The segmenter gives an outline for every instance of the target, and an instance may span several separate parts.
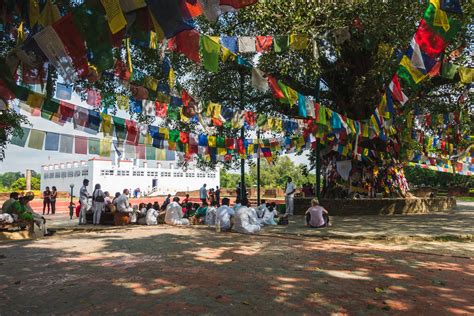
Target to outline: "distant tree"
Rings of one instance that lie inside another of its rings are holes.
[[[11,185],[11,189],[15,191],[24,190],[26,189],[26,179],[24,178],[19,178]]]
[[[25,176],[22,173],[18,172],[7,172],[3,174],[0,174],[0,184],[5,187],[7,188],[12,186],[12,184],[20,178]]]
[[[474,187],[474,177],[470,176],[465,176],[457,174],[455,175],[451,173],[439,172],[432,170],[409,166],[405,168],[405,174],[408,181],[412,184],[418,186],[422,185],[429,186],[437,186],[444,187],[453,186]]]

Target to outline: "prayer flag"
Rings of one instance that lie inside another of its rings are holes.
[[[142,101],[134,98],[132,97],[129,98],[129,103],[130,111],[133,113],[138,113],[138,114],[142,113]]]
[[[56,116],[56,119],[58,119],[58,113],[60,104],[57,100],[47,99],[43,104],[43,105],[41,109],[41,116],[46,119],[51,120],[53,119],[53,116]]]
[[[146,147],[143,145],[137,145],[136,147],[135,145],[136,158],[139,159],[146,159]]]
[[[238,42],[239,52],[242,53],[251,53],[256,51],[255,40],[255,38],[253,37],[243,36],[238,38]]]
[[[88,127],[91,131],[91,133],[96,133],[98,132],[100,127],[101,119],[100,113],[94,110],[90,109],[88,109]]]
[[[435,58],[445,50],[447,43],[442,37],[435,32],[433,30],[426,22],[426,21],[422,19],[419,24],[418,28],[415,34],[415,39],[421,50],[431,57]]]
[[[149,116],[153,117],[156,116],[156,105],[155,101],[148,100],[144,100],[143,103],[143,114],[147,115],[145,116]]]
[[[126,139],[127,143],[132,144],[137,144],[139,135],[138,132],[137,123],[134,121],[129,120],[125,120],[126,127],[127,131],[127,135]]]
[[[82,154],[87,155],[87,149],[88,147],[87,142],[87,138],[85,137],[79,136],[75,136],[75,153],[78,154]]]
[[[309,40],[307,35],[299,35],[294,34],[290,35],[290,47],[294,50],[303,50],[307,48],[308,46]]]
[[[108,139],[102,139],[100,140],[99,149],[99,155],[102,157],[110,157],[111,153],[111,150],[112,140]]]
[[[26,102],[31,108],[36,109],[41,109],[42,105],[44,101],[44,96],[41,94],[33,92],[30,92],[28,96],[28,98]]]
[[[470,84],[473,82],[474,72],[474,68],[472,68],[460,67],[459,69],[460,81],[464,84]]]
[[[263,72],[256,68],[252,68],[252,78],[251,76],[252,87],[263,92],[265,92],[269,89],[269,85],[267,80],[264,76]]]
[[[155,147],[150,146],[146,146],[146,160],[156,160],[157,156],[157,151]]]
[[[259,52],[265,52],[270,50],[273,42],[273,37],[271,36],[257,36],[256,39],[256,51]]]
[[[62,101],[61,100],[59,110],[60,118],[60,122],[63,123],[67,121],[71,121],[73,118],[75,114],[76,106],[73,104],[72,104]]]
[[[273,38],[274,50],[276,53],[284,52],[288,49],[289,45],[289,37],[287,36],[277,36]]]
[[[58,83],[56,89],[56,98],[66,100],[70,100],[72,96],[72,88],[73,87]]]
[[[45,146],[45,150],[50,151],[58,151],[59,147],[59,139],[60,135],[57,133],[48,132],[46,133]]]
[[[28,147],[31,148],[41,150],[43,149],[43,146],[46,132],[33,129],[32,129],[30,133],[30,135],[28,143]]]
[[[114,116],[112,117],[115,129],[115,135],[119,142],[124,141],[127,135],[127,131],[126,126],[125,119],[118,117]]]
[[[99,155],[100,153],[100,140],[95,138],[88,138],[88,154],[91,155]]]
[[[74,137],[71,135],[67,135],[61,134],[60,137],[59,152],[63,153],[67,153],[71,154],[73,151]]]
[[[164,160],[168,161],[172,161],[176,160],[175,156],[175,152],[174,151],[166,150],[166,159]]]
[[[102,99],[99,91],[91,89],[90,88],[87,92],[87,98],[86,103],[94,107],[99,107],[101,104]]]
[[[203,63],[205,69],[212,72],[218,72],[218,63],[219,59],[220,45],[207,36],[203,35],[200,40],[200,46]]]
[[[176,0],[172,1],[166,0],[146,0],[149,9],[163,31],[166,38],[170,38],[184,31],[190,30],[194,30],[194,22],[191,17],[191,15],[185,5],[185,0]]]
[[[233,53],[237,53],[238,51],[238,44],[237,37],[235,36],[221,36],[221,39],[220,39],[222,46],[226,48],[232,52]]]
[[[423,52],[421,50],[414,38],[413,38],[410,44],[410,46],[405,55],[411,60],[412,65],[424,74],[431,71],[436,63],[436,59],[433,58],[427,55]]]
[[[117,106],[119,109],[127,111],[129,108],[129,98],[123,95],[117,95]]]
[[[441,68],[441,76],[445,78],[450,79],[452,80],[458,72],[459,68],[459,66],[448,62],[443,62]]]
[[[113,135],[112,116],[109,115],[104,113],[101,113],[101,131],[104,135],[106,137],[112,137]]]
[[[116,34],[126,26],[127,22],[120,6],[119,0],[101,0],[102,5],[104,6],[109,26],[112,34]]]
[[[53,5],[51,0],[47,0],[42,11],[41,10],[41,14],[39,17],[39,24],[40,24],[44,27],[51,25],[55,22],[60,19],[61,16],[58,7],[55,5]]]
[[[434,31],[446,40],[450,41],[455,37],[461,26],[461,22],[456,16],[452,15],[448,16],[446,12],[440,8],[440,0],[430,0],[430,4],[426,10],[424,14],[423,19],[432,27]]]
[[[408,84],[412,87],[417,87],[415,86],[427,77],[427,75],[425,75],[414,66],[411,62],[407,55],[404,55],[400,63],[400,66],[398,70],[398,77],[404,79],[407,84]]]
[[[284,95],[277,81],[277,79],[272,76],[268,75],[267,78],[269,86],[273,94],[277,99],[281,99],[284,98]]]
[[[297,93],[298,99],[298,112],[299,116],[306,118],[307,117],[306,104],[306,100],[304,96],[299,93]]]
[[[21,127],[21,130],[23,130],[19,133],[14,132],[14,134],[11,140],[11,143],[17,146],[24,147],[29,136],[30,132],[31,129],[26,127]]]
[[[177,34],[174,38],[168,41],[169,49],[176,52],[180,53],[186,56],[193,61],[200,64],[200,57],[199,53],[200,43],[200,33],[194,29],[192,30],[186,30]]]
[[[398,74],[395,74],[390,84],[389,83],[389,88],[392,93],[392,98],[397,101],[402,105],[403,105],[408,101],[408,97],[404,94],[401,88],[398,77]]]

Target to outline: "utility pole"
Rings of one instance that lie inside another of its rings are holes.
[[[241,175],[240,192],[240,196],[241,202],[243,201],[246,196],[245,185],[245,159],[241,159]],[[239,70],[240,80],[240,94],[239,98],[240,104],[240,108],[243,109],[244,107],[243,101],[244,85],[244,75],[242,71],[243,70]],[[242,126],[241,131],[241,136],[240,134],[242,141],[243,141],[245,137],[245,133],[244,126]]]
[[[315,153],[316,155],[316,166],[315,170],[316,174],[316,191],[315,189],[316,196],[319,201],[320,197],[320,193],[321,183],[320,179],[321,171],[320,150],[320,139],[318,138],[317,137]],[[319,103],[320,101],[320,79],[318,79],[316,85],[316,90],[317,88],[316,95],[316,102]]]
[[[260,150],[258,150],[257,159],[257,205],[260,205],[261,201],[260,182]],[[260,143],[260,129],[258,129],[257,131],[257,135],[258,147]]]

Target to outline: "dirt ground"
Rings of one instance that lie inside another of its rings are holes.
[[[267,228],[259,235],[245,235],[233,233],[217,233],[206,227],[137,226],[89,231],[86,226],[82,232],[65,230],[52,237],[31,241],[0,243],[0,315],[36,314],[68,314],[91,315],[101,314],[174,315],[195,314],[216,315],[220,314],[237,315],[301,315],[310,314],[333,315],[454,315],[474,315],[474,263],[472,238],[454,238],[472,230],[472,204],[461,205],[458,213],[423,217],[380,217],[376,219],[351,219],[357,229],[351,231],[350,225],[342,219],[334,219],[334,226],[318,233],[313,233],[299,224],[300,219],[295,218],[285,231]],[[353,233],[364,234],[363,223],[368,225],[365,238],[349,235]],[[462,227],[453,232],[449,225],[457,221]],[[433,229],[434,225],[446,226],[444,230]],[[55,215],[60,226],[60,216]]]

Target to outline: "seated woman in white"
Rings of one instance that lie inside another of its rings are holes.
[[[261,226],[258,222],[258,219],[255,210],[251,208],[246,206],[241,206],[235,213],[235,223],[234,227],[235,231],[242,233],[255,233],[261,230]],[[243,203],[244,205],[247,203]]]
[[[146,216],[146,225],[157,225],[158,223],[158,219],[159,211],[152,207],[151,203],[149,203],[150,206],[147,211]]]
[[[275,221],[275,217],[278,217],[278,212],[273,208],[267,209],[269,208],[265,208],[264,211],[262,220],[265,225],[277,225],[277,222]]]
[[[214,226],[216,221],[217,203],[217,201],[213,201],[212,200],[211,205],[207,210],[206,212],[205,223],[206,224],[210,226]]]
[[[188,219],[183,218],[182,206],[179,203],[179,197],[174,197],[173,202],[169,204],[166,208],[165,219],[165,223],[171,225],[188,225],[190,224]]]

